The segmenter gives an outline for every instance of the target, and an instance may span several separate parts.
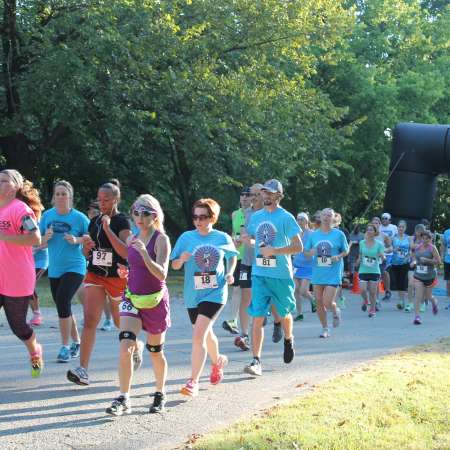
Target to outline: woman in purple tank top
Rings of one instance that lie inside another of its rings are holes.
[[[147,334],[147,341],[146,348],[150,352],[155,378],[156,391],[154,395],[154,400],[149,412],[154,413],[163,411],[165,403],[165,383],[167,375],[167,363],[163,350],[165,338],[165,333],[170,324],[169,294],[166,285],[166,280],[171,249],[169,238],[164,232],[163,223],[164,216],[159,201],[147,193],[138,197],[132,207],[132,217],[139,232],[127,239],[129,271],[122,265],[119,272],[128,273],[128,284],[122,301],[120,305],[120,330],[119,337],[120,343],[119,374],[120,390],[119,395],[105,411],[109,414],[117,416],[131,413],[131,405],[129,395],[133,371],[141,366],[144,343],[136,339],[142,328]]]

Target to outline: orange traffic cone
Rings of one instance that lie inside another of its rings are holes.
[[[358,273],[355,272],[353,275],[353,280],[352,293],[356,294],[360,294],[361,292],[359,282],[359,278]]]
[[[385,289],[384,284],[381,280],[379,283],[379,292],[380,294],[384,294],[385,293]]]

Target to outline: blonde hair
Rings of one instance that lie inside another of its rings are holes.
[[[133,209],[140,205],[148,208],[154,211],[155,216],[156,214],[155,223],[155,227],[159,232],[164,232],[164,215],[163,211],[159,202],[156,198],[149,194],[142,194],[137,198],[133,204]]]

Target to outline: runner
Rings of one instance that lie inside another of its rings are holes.
[[[239,253],[234,274],[233,273],[234,280],[231,299],[231,313],[230,311],[231,319],[229,320],[225,320],[222,324],[223,328],[233,334],[239,334],[239,328],[237,322],[238,315],[242,301],[242,291],[240,284],[241,261],[244,254],[244,246],[240,239],[241,228],[245,225],[245,211],[251,207],[251,203],[252,195],[249,187],[244,187],[240,195],[240,208],[232,213],[232,235],[233,241]]]
[[[8,169],[0,171],[0,308],[4,308],[7,320],[12,331],[26,346],[31,360],[31,377],[39,377],[44,367],[42,346],[38,343],[34,331],[26,322],[27,311],[35,288],[35,272],[32,247],[41,244],[40,232],[36,222],[43,208],[37,191],[29,181],[25,181],[20,173],[15,170]]]
[[[412,312],[414,306],[415,288],[414,269],[410,264],[410,268],[408,274],[408,302],[405,307],[405,312],[408,313]],[[417,224],[414,231],[414,235],[410,237],[410,243],[411,261],[414,254],[415,250],[422,242],[422,232],[425,231],[425,226],[422,224]],[[421,304],[420,308],[420,312],[425,312],[425,304]]]
[[[279,205],[283,195],[283,187],[278,180],[273,179],[266,182],[261,190],[265,208],[253,214],[241,239],[248,244],[253,243],[252,238],[254,238],[255,256],[252,267],[252,297],[248,312],[253,317],[252,334],[253,361],[244,368],[244,372],[257,376],[262,375],[261,355],[263,340],[263,322],[272,304],[280,317],[280,322],[284,332],[284,349],[283,358],[285,363],[290,363],[294,357],[293,319],[291,313],[295,308],[294,283],[292,277],[292,264],[290,255],[303,251],[303,246],[299,234],[301,230],[294,217]]]
[[[341,319],[341,313],[335,302],[337,290],[341,282],[343,269],[343,257],[348,254],[348,245],[346,237],[342,231],[333,228],[334,212],[331,208],[325,208],[321,213],[321,226],[314,232],[309,237],[305,245],[305,255],[313,256],[312,282],[317,303],[317,313],[322,326],[322,331],[318,337],[328,338],[330,334],[328,326],[327,315],[327,311],[331,309],[333,316],[333,327],[339,327]]]
[[[446,283],[447,296],[450,301],[450,228],[444,232],[441,242],[441,254],[444,261],[444,279]],[[445,309],[450,310],[450,302]]]
[[[416,247],[413,257],[412,265],[415,269],[414,274],[416,295],[415,300],[415,318],[413,323],[419,326],[422,322],[420,315],[420,305],[424,299],[431,299],[433,314],[437,314],[438,312],[437,300],[432,296],[432,286],[437,276],[436,266],[438,266],[441,262],[440,256],[438,251],[432,243],[432,233],[425,229],[422,233],[422,243]]]
[[[57,362],[64,363],[79,356],[80,341],[75,317],[72,313],[71,303],[84,278],[86,271],[86,261],[82,251],[83,236],[87,233],[89,224],[88,218],[81,212],[73,208],[74,191],[72,185],[64,179],[55,183],[53,193],[52,203],[54,207],[44,212],[40,224],[40,230],[43,237],[41,242],[48,246],[49,258],[48,274],[52,296],[57,309],[62,346],[56,358]],[[69,339],[72,335],[72,342],[69,347]]]
[[[376,308],[377,290],[381,274],[380,273],[380,263],[384,258],[384,246],[380,241],[375,239],[376,227],[372,224],[368,224],[366,230],[365,239],[360,242],[359,249],[359,275],[361,290],[361,295],[364,305],[368,304],[368,296],[370,301],[369,317],[375,317],[376,313]]]
[[[251,271],[254,255],[254,247],[244,243],[244,251],[241,263],[241,272],[240,270],[239,280],[242,291],[242,297],[239,314],[240,335],[235,338],[234,345],[244,351],[246,351],[250,349],[248,332],[249,334],[249,316],[247,309],[250,304],[251,298]],[[244,230],[248,225],[250,219],[255,212],[263,208],[263,203],[261,191],[263,184],[257,183],[250,187],[251,201],[251,207],[245,210],[245,223]]]
[[[346,255],[343,259],[343,263],[341,281],[337,291],[336,297],[338,298],[338,305],[340,309],[346,309],[346,300],[343,294],[342,285],[344,274],[348,269],[348,258]],[[341,227],[342,221],[342,217],[340,213],[335,212],[334,221],[334,227],[339,230],[343,232],[346,238],[348,244],[350,241],[350,236],[349,232],[345,228]]]
[[[391,246],[390,249],[386,247],[386,266],[382,276],[383,282],[385,289],[385,296],[381,299],[388,302],[391,297],[390,281],[390,277],[388,268],[390,267],[393,255]],[[384,212],[381,217],[381,224],[379,228],[379,231],[389,237],[392,243],[393,238],[397,235],[398,231],[397,226],[391,223],[391,216],[388,212]]]
[[[47,269],[48,265],[48,251],[45,244],[44,246],[40,245],[41,246],[34,246],[32,250],[35,266],[36,281],[36,285],[38,282],[45,273]],[[38,294],[36,286],[30,303],[30,307],[32,311],[32,317],[29,323],[29,325],[33,327],[37,327],[41,325],[43,321],[42,316],[40,309],[40,303]]]
[[[126,280],[120,278],[117,272],[118,264],[126,265],[127,251],[126,240],[131,235],[129,222],[126,216],[118,211],[118,205],[120,201],[120,183],[115,179],[100,186],[98,193],[99,210],[101,214],[95,217],[90,221],[89,228],[90,241],[84,243],[84,251],[89,260],[87,274],[85,279],[84,326],[81,339],[80,356],[80,366],[67,372],[67,380],[83,386],[89,385],[88,369],[90,357],[95,341],[97,326],[101,318],[106,296],[110,297],[112,313],[115,325],[119,328],[119,303],[122,299],[123,293],[126,286]],[[136,369],[142,363],[143,342],[134,354]]]
[[[223,370],[228,361],[227,357],[219,352],[219,343],[213,330],[213,326],[227,299],[228,290],[227,285],[232,285],[234,280],[233,276],[238,254],[230,235],[212,228],[219,218],[220,206],[215,200],[206,198],[195,201],[192,210],[192,217],[196,229],[184,232],[178,239],[171,255],[172,265],[173,270],[180,270],[184,265],[184,300],[193,329],[192,344],[192,369],[191,376],[180,392],[184,395],[193,397],[198,395],[199,389],[199,379],[205,364],[207,352],[211,359],[212,367],[209,381],[214,385],[220,383],[223,378]],[[225,268],[224,259],[228,262]]]
[[[306,298],[310,302],[312,314],[316,312],[316,305],[314,297],[310,291],[312,272],[312,258],[304,255],[304,253],[300,252],[295,255],[293,259],[296,307],[296,316],[294,321],[302,321],[304,317],[302,310],[302,306],[301,302],[302,298]],[[300,235],[302,242],[306,242],[307,239],[312,232],[309,223],[309,218],[307,212],[302,212],[297,215],[297,222],[302,230]]]
[[[390,274],[391,288],[392,291],[398,291],[399,299],[396,307],[400,310],[405,309],[405,298],[408,288],[408,272],[410,268],[411,257],[410,252],[410,237],[405,234],[407,227],[407,222],[401,219],[398,223],[398,234],[393,239],[393,253],[391,265],[389,269]]]
[[[128,251],[129,273],[123,265],[122,269],[128,272],[128,286],[120,307],[120,330],[119,337],[120,343],[119,374],[120,390],[119,395],[106,410],[106,413],[118,416],[131,413],[130,391],[133,372],[132,356],[136,348],[137,337],[142,328],[147,334],[147,342],[146,347],[150,354],[154,371],[156,390],[153,397],[153,404],[150,408],[149,413],[163,412],[166,400],[165,385],[167,374],[167,363],[163,349],[166,331],[170,324],[169,292],[166,286],[170,251],[170,241],[163,228],[164,216],[159,201],[147,193],[138,197],[132,207],[132,216],[139,233],[127,239]]]
[[[359,247],[360,242],[364,239],[364,234],[360,230],[360,224],[352,224],[352,230],[349,236],[350,243],[349,248],[348,263],[348,267],[350,283],[352,284],[355,275],[357,276],[358,271],[356,265],[356,261],[358,260],[360,248]]]

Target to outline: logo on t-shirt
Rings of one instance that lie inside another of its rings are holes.
[[[330,241],[320,241],[317,245],[317,256],[331,256],[332,245]]]
[[[217,248],[213,246],[209,245],[203,245],[196,248],[193,255],[196,263],[199,268],[204,272],[209,272],[213,271],[217,268],[220,258],[220,254]]]
[[[260,246],[270,246],[274,242],[276,235],[277,230],[274,225],[270,222],[266,221],[259,224],[256,231],[256,235]]]
[[[59,221],[52,221],[50,224],[50,225],[55,233],[69,233],[71,230],[72,229],[71,225],[65,222]]]
[[[9,230],[11,227],[11,222],[7,220],[0,220],[0,230],[3,231]]]

